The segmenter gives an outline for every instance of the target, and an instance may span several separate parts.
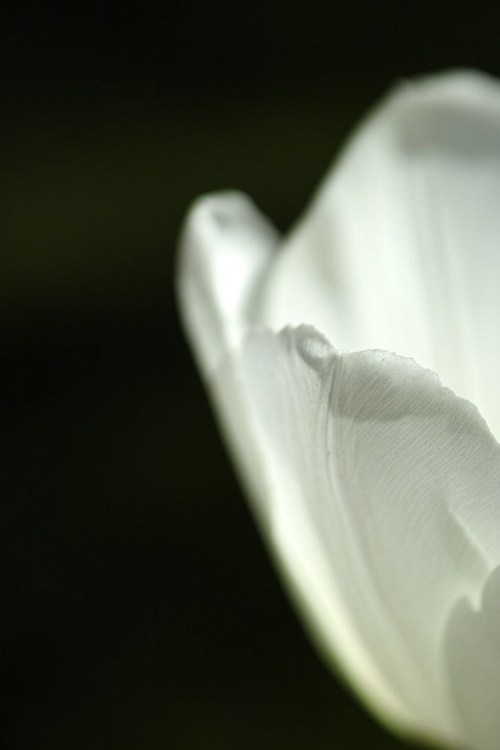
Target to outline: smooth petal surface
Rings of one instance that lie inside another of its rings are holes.
[[[281,249],[262,295],[261,320],[277,330],[288,324],[311,323],[341,349],[354,350],[381,348],[415,358],[419,363],[439,373],[442,382],[477,405],[495,434],[500,437],[500,348],[498,344],[500,309],[498,286],[500,268],[500,85],[486,76],[471,72],[440,75],[421,82],[400,85],[365,122],[324,182],[308,213]]]

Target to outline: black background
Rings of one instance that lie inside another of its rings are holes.
[[[0,635],[5,718],[2,748],[227,750],[404,747],[371,720],[318,659],[306,639],[276,579],[229,464],[178,323],[172,282],[176,240],[184,212],[196,194],[230,186],[248,191],[284,231],[296,217],[353,124],[395,79],[448,67],[472,66],[500,74],[500,5],[461,2],[335,3],[165,1],[162,5],[145,2],[108,8],[75,3],[58,13],[43,4],[17,4],[10,14],[4,6],[0,34],[2,72],[0,133],[1,183],[0,325],[2,360],[3,554]]]

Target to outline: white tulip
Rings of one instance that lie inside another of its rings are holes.
[[[330,664],[341,670],[365,703],[384,722],[400,733],[482,750],[500,747],[500,447],[494,436],[500,437],[500,84],[474,72],[456,72],[398,86],[361,127],[323,183],[308,212],[284,240],[246,196],[232,191],[199,198],[188,216],[181,242],[179,292],[184,324],[259,524],[308,628]]]

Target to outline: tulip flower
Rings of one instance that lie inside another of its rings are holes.
[[[500,747],[500,445],[500,221],[500,83],[475,72],[453,72],[397,86],[359,128],[322,184],[305,215],[284,239],[243,193],[227,192],[200,197],[187,217],[181,241],[178,286],[183,321],[199,367],[259,525],[305,625],[327,662],[344,676],[368,708],[386,725],[404,735],[440,742],[448,746],[486,750]]]

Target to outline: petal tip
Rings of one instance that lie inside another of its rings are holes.
[[[203,194],[195,199],[188,211],[184,225],[184,229],[198,232],[206,236],[225,231],[245,222],[254,220],[258,212],[253,200],[246,193],[236,190],[221,190]]]
[[[450,100],[474,102],[490,96],[498,97],[498,83],[495,78],[485,72],[472,68],[453,68],[437,73],[430,73],[414,78],[398,80],[389,92],[386,101],[398,105],[405,105],[415,103],[420,106],[424,103],[438,101],[442,104]]]

